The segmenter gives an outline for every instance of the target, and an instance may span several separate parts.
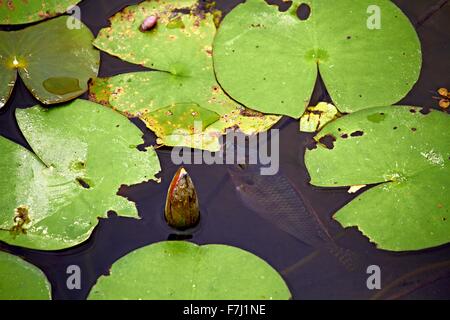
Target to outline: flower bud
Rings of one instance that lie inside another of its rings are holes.
[[[182,166],[175,175],[170,185],[166,201],[165,212],[165,217],[168,224],[172,227],[179,230],[185,230],[194,227],[198,224],[200,218],[199,203],[196,191],[193,182],[185,169]]]

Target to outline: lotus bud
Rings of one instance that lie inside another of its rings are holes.
[[[151,15],[144,20],[139,29],[140,29],[141,32],[144,32],[152,30],[156,25],[158,20],[158,17],[155,15]]]
[[[168,224],[172,227],[179,230],[184,230],[195,227],[198,224],[200,217],[199,203],[196,190],[192,181],[186,170],[182,166],[176,173],[170,185],[166,201],[165,212],[165,217]]]

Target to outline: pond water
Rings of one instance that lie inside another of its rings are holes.
[[[379,250],[355,229],[342,229],[331,217],[334,212],[353,199],[356,195],[349,195],[346,189],[321,189],[310,186],[303,158],[306,146],[311,143],[312,135],[298,132],[298,122],[284,117],[276,126],[280,131],[281,152],[280,156],[281,174],[288,178],[305,200],[311,211],[315,212],[329,232],[336,236],[338,245],[351,253],[351,259],[342,263],[335,251],[315,248],[279,229],[255,211],[249,209],[237,193],[227,166],[219,165],[196,165],[186,166],[196,186],[200,200],[202,213],[201,225],[194,232],[191,241],[200,244],[227,244],[247,250],[266,260],[283,275],[295,299],[367,299],[371,298],[402,299],[450,299],[450,245],[418,252],[394,253]],[[100,275],[107,274],[110,267],[116,260],[133,250],[146,245],[173,238],[172,231],[162,219],[167,187],[178,167],[171,163],[170,149],[158,149],[162,170],[162,184],[152,182],[122,189],[120,194],[136,202],[142,220],[137,220],[118,217],[113,213],[101,221],[88,241],[72,249],[56,252],[44,252],[24,249],[0,243],[0,249],[23,257],[43,270],[51,281],[54,299],[85,299]],[[400,104],[436,107],[437,103],[432,97],[435,90],[440,87],[450,87],[450,33],[450,2],[438,0],[394,0],[409,17],[416,27],[422,42],[424,58],[423,70],[419,81],[410,93]],[[26,146],[26,142],[19,131],[14,119],[14,108],[34,106],[36,102],[19,79],[10,100],[0,115],[0,134]],[[140,2],[121,0],[97,0],[81,2],[82,19],[96,35],[102,27],[108,26],[108,18],[125,6]],[[109,76],[143,69],[102,53],[102,62],[100,76]],[[70,291],[66,286],[66,268],[70,265],[79,265],[82,271],[82,289]],[[365,283],[368,277],[366,271],[369,265],[379,265],[382,273],[382,290],[369,291]],[[316,85],[311,104],[330,99],[320,79]],[[218,7],[226,13],[241,1],[216,0]],[[151,144],[156,140],[154,136],[140,121],[134,121],[145,134],[146,143]]]

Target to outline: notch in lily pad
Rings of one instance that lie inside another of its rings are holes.
[[[319,142],[316,149],[306,151],[305,162],[311,178],[311,184],[320,187],[353,187],[351,191],[357,190],[364,185],[371,186],[333,216],[344,227],[356,227],[381,249],[393,251],[408,251],[419,250],[450,243],[450,153],[450,135],[448,129],[450,125],[450,118],[446,113],[434,110],[424,114],[420,108],[407,106],[387,106],[362,110],[338,119],[330,123],[321,130],[314,139]],[[329,148],[324,142],[329,137],[333,137],[333,148]]]
[[[265,113],[286,115],[297,119],[303,114],[309,103],[319,72],[335,105],[341,113],[349,113],[371,107],[394,104],[401,100],[411,89],[418,79],[422,63],[421,46],[417,33],[409,20],[395,4],[388,0],[342,0],[338,1],[320,0],[307,1],[295,0],[289,11],[281,12],[276,7],[268,5],[264,0],[249,0],[240,4],[227,15],[221,23],[214,41],[214,66],[218,81],[226,93],[243,105]],[[383,28],[371,31],[367,26],[367,8],[371,5],[377,5],[383,13]],[[308,14],[306,3],[310,9]]]
[[[0,240],[9,244],[39,250],[59,250],[75,246],[88,239],[101,218],[106,218],[108,212],[113,211],[122,217],[139,218],[136,205],[118,194],[120,188],[152,180],[157,181],[156,175],[160,170],[158,157],[153,148],[149,147],[141,151],[133,147],[143,143],[142,132],[125,117],[112,109],[80,99],[57,108],[44,108],[40,106],[26,109],[17,109],[16,116],[19,127],[30,147],[32,152],[15,143],[0,136],[0,236]]]
[[[0,31],[0,108],[5,106],[11,94],[18,75],[19,75],[34,97],[44,104],[53,104],[65,102],[76,98],[88,90],[88,81],[97,76],[99,68],[100,58],[99,52],[92,47],[93,36],[90,30],[80,22],[80,28],[74,29],[67,28],[67,17],[60,17],[22,30],[9,32]]]
[[[153,69],[153,71],[129,73],[92,81],[90,99],[111,107],[130,117],[138,117],[158,136],[158,144],[166,146],[184,146],[216,152],[220,150],[220,137],[224,135],[228,129],[254,133],[265,131],[277,122],[280,118],[276,116],[249,117],[244,115],[245,108],[236,103],[225,94],[217,82],[214,71],[212,46],[216,31],[215,21],[218,16],[213,4],[207,4],[203,1],[191,0],[162,0],[158,1],[146,1],[128,7],[111,18],[111,26],[101,30],[93,44],[98,48],[125,61]],[[157,26],[146,32],[139,31],[142,23],[153,16],[158,16]],[[194,121],[202,120],[201,130],[191,131]]]

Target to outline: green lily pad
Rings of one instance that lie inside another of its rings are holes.
[[[20,258],[10,254],[2,252],[0,252],[0,300],[51,300],[51,287],[46,277],[42,271]]]
[[[135,147],[143,143],[141,132],[125,117],[111,109],[83,100],[77,100],[67,105],[50,109],[39,107],[24,110],[18,109],[16,113],[19,126],[34,153],[0,136],[0,170],[2,174],[0,178],[0,240],[14,245],[43,250],[56,250],[74,246],[88,239],[98,222],[99,217],[107,217],[107,211],[114,211],[121,216],[139,218],[135,204],[116,194],[122,185],[131,185],[154,179],[160,168],[156,153],[151,147],[145,152],[138,151]]]
[[[292,6],[285,12],[280,12],[277,7],[267,5],[264,0],[249,0],[234,9],[222,22],[214,43],[214,65],[219,82],[227,93],[247,107],[267,113],[283,114],[296,118],[300,117],[308,105],[319,70],[335,105],[340,111],[348,113],[370,107],[394,104],[407,94],[418,79],[421,66],[421,46],[417,35],[409,20],[395,4],[388,0],[344,0],[331,2],[327,0],[294,0]],[[367,13],[374,5],[380,9],[381,24],[379,29],[368,29],[373,14]],[[296,13],[302,3],[309,5],[311,12],[309,18],[301,21]]]
[[[4,106],[9,98],[18,73],[27,87],[36,98],[45,104],[61,103],[75,98],[87,91],[89,79],[97,76],[99,67],[100,56],[98,51],[92,46],[93,36],[89,29],[80,22],[80,29],[69,29],[66,24],[67,17],[60,17],[19,31],[5,32],[0,32],[0,91],[0,108]]]
[[[166,300],[170,299],[187,300],[263,300],[268,299],[281,300],[290,299],[291,295],[287,286],[279,274],[268,264],[254,255],[238,248],[222,245],[210,245],[198,246],[189,242],[171,241],[154,244],[137,250],[123,257],[112,266],[109,276],[102,276],[91,290],[88,299],[95,300],[136,300],[140,299],[149,300]]]
[[[94,44],[98,48],[131,63],[139,64],[158,71],[154,71],[124,74],[107,79],[98,79],[91,87],[91,99],[110,106],[131,117],[140,117],[153,130],[155,125],[147,120],[155,118],[151,113],[164,108],[182,105],[196,105],[201,108],[220,115],[221,119],[213,126],[199,136],[204,141],[200,144],[200,148],[217,151],[218,139],[227,129],[238,125],[238,115],[245,113],[245,109],[227,97],[216,81],[212,57],[212,44],[216,31],[213,14],[204,12],[195,0],[162,1],[146,1],[138,5],[128,7],[111,18],[111,27],[101,30]],[[158,129],[157,134],[163,144],[171,146],[192,146],[191,137],[187,140],[172,139]],[[253,130],[264,129],[275,124],[280,118],[276,116],[261,115],[259,122],[253,122]],[[158,16],[158,22],[152,30],[141,32],[140,25],[149,16]],[[189,125],[182,122],[182,118],[172,123],[177,127],[185,127]]]
[[[50,18],[66,12],[68,8],[77,4],[81,0],[4,0],[0,2],[0,24],[22,24],[34,22]]]
[[[315,138],[318,143],[317,148],[306,152],[305,160],[313,185],[324,187],[338,187],[360,185],[375,185],[336,213],[335,218],[345,227],[355,226],[381,249],[396,251],[417,250],[436,246],[450,242],[450,130],[450,117],[442,112],[434,111],[425,115],[417,107],[382,107],[363,110],[336,120],[327,125]]]

